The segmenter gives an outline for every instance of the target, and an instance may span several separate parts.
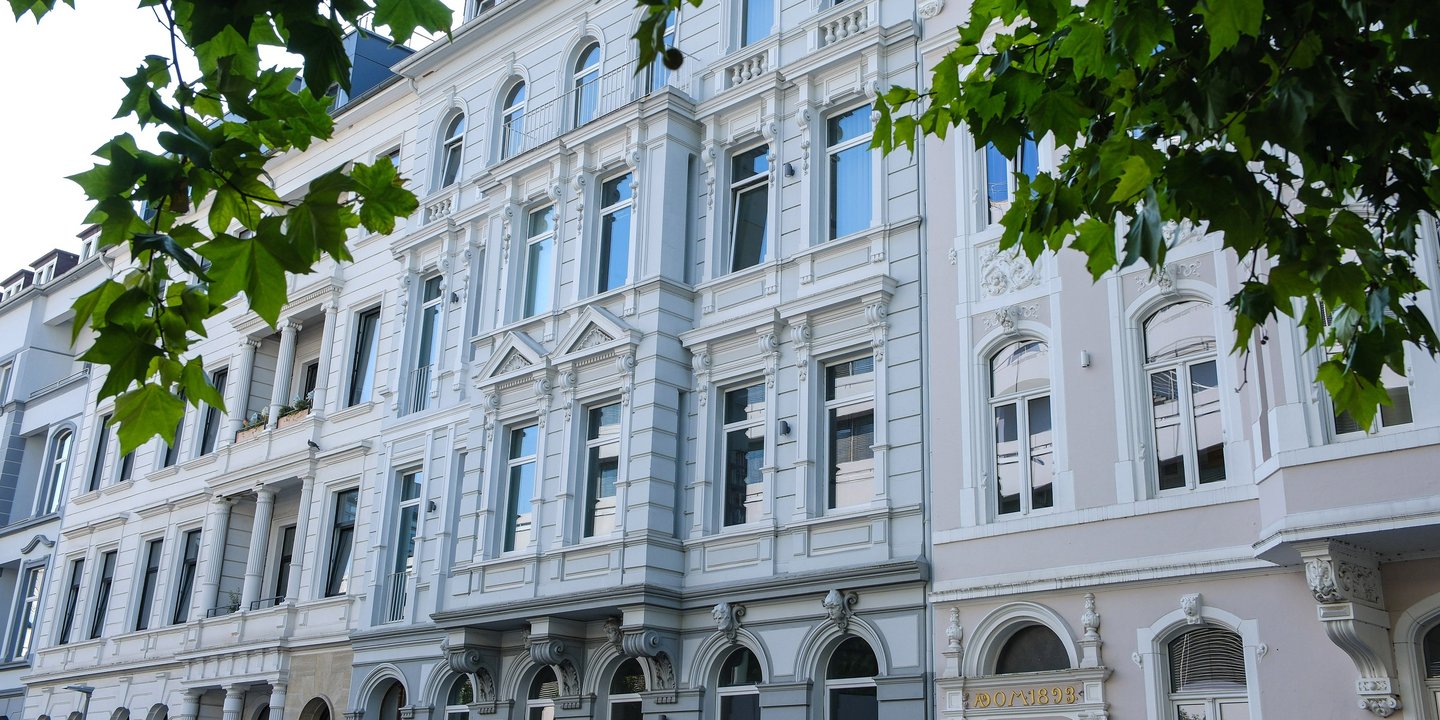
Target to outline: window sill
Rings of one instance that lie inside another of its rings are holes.
[[[1336,438],[1322,445],[1281,452],[1273,456],[1259,467],[1255,473],[1257,484],[1263,482],[1277,472],[1285,468],[1364,456],[1440,444],[1440,426],[1385,429],[1378,433]]]
[[[353,418],[367,415],[379,404],[373,400],[371,400],[346,407],[334,413],[327,416],[326,420],[336,423],[349,421]]]

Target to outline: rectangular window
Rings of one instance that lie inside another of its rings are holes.
[[[148,629],[151,618],[160,569],[163,541],[158,539],[147,543],[146,548],[144,574],[141,580],[141,586],[139,598],[137,604],[137,615],[134,629],[138,631]]]
[[[414,553],[418,522],[422,476],[419,470],[402,473],[398,480],[399,499],[397,533],[397,550],[393,571],[397,573],[411,572],[414,568]]]
[[[827,125],[827,145],[829,185],[830,240],[868,229],[871,222],[871,159],[870,140],[872,128],[870,118],[871,108],[868,104],[829,118]]]
[[[741,0],[741,46],[747,46],[765,38],[770,34],[774,20],[773,0]]]
[[[763,512],[765,448],[766,385],[762,383],[724,392],[723,418],[724,448],[724,473],[723,523],[726,527],[759,520]]]
[[[1379,412],[1369,428],[1363,427],[1347,411],[1334,415],[1334,431],[1336,435],[1365,432],[1374,433],[1383,429],[1413,423],[1413,414],[1409,387],[1406,378],[1400,375],[1387,366],[1381,368],[1380,383],[1385,389],[1391,401],[1391,405],[1379,405]]]
[[[325,597],[331,597],[345,594],[348,586],[358,504],[358,490],[352,489],[336,493],[335,512],[331,537],[330,561],[328,567]]]
[[[23,660],[31,654],[43,584],[44,566],[38,565],[25,570],[21,583],[17,590],[21,600],[17,609],[12,632],[9,657],[10,661]]]
[[[352,406],[371,401],[374,385],[375,370],[378,352],[380,310],[378,307],[359,314],[356,318],[355,344],[351,367],[349,391],[347,399],[347,406]]]
[[[109,423],[112,417],[109,413],[100,418],[96,427],[97,436],[87,491],[94,491],[99,489],[103,475],[104,467],[108,458],[108,452],[110,444],[110,434]]]
[[[122,456],[116,480],[117,484],[122,483],[129,482],[133,477],[135,455],[133,451]]]
[[[422,287],[419,334],[415,364],[411,374],[410,391],[410,412],[417,412],[428,408],[430,380],[440,355],[443,330],[441,319],[441,291],[442,277],[434,275],[425,280]]]
[[[85,562],[83,558],[72,560],[69,582],[65,597],[63,612],[61,619],[57,644],[63,645],[69,643],[76,615]]]
[[[293,562],[296,531],[296,526],[291,525],[282,529],[279,551],[279,559],[274,590],[272,594],[273,604],[278,604],[284,601],[288,596],[291,567]]]
[[[11,364],[0,366],[0,404],[4,403],[8,400],[13,368]]]
[[[112,550],[102,555],[101,571],[96,588],[92,610],[91,623],[89,635],[90,639],[99,638],[103,633],[114,579],[117,551]]]
[[[620,287],[628,283],[629,249],[631,237],[631,217],[633,202],[633,191],[630,174],[626,173],[602,183],[600,211],[601,234],[599,247],[597,292],[606,292]]]
[[[302,379],[301,390],[298,397],[302,399],[308,400],[313,398],[313,394],[318,384],[318,372],[319,360],[314,360],[308,362],[303,365],[301,375]]]
[[[648,66],[649,78],[648,87],[650,92],[656,92],[667,84],[670,74],[663,62],[663,52],[658,54],[655,61]],[[672,11],[666,16],[664,28],[662,46],[667,49],[675,46],[675,40],[677,12]]]
[[[524,280],[523,317],[527,318],[548,311],[553,292],[552,288],[554,272],[553,265],[553,253],[556,212],[554,205],[529,212],[527,226],[526,257],[524,267],[525,276]]]
[[[733,156],[732,160],[731,187],[732,222],[731,226],[730,271],[734,272],[757,265],[764,261],[767,249],[769,190],[769,147],[763,145]]]
[[[586,453],[587,459],[587,477],[584,533],[585,537],[608,535],[616,528],[616,483],[619,471],[621,422],[621,404],[615,403],[589,409],[587,415]]]
[[[180,565],[174,605],[171,620],[172,624],[187,623],[193,598],[194,583],[196,579],[201,536],[201,529],[186,531],[183,540],[183,554]]]
[[[184,429],[184,410],[182,404],[182,415],[175,428],[173,442],[166,444],[162,460],[162,467],[172,467],[178,460]],[[179,396],[183,403],[185,397],[183,391]]]
[[[536,424],[510,430],[508,451],[505,526],[502,547],[507,552],[528,546],[532,538],[532,503],[535,487],[539,430]]]
[[[1009,208],[1018,186],[1017,176],[1022,175],[1033,181],[1038,172],[1038,149],[1035,139],[1026,137],[1017,148],[1017,157],[1012,161],[1006,158],[994,144],[987,145],[985,152],[985,173],[986,195],[989,223],[996,223]]]
[[[200,451],[200,455],[205,455],[214,451],[219,434],[220,427],[224,418],[219,407],[206,405],[205,410]],[[228,369],[222,368],[214,371],[211,376],[211,384],[223,399],[228,381]]]
[[[833,508],[866,504],[874,495],[874,460],[875,388],[874,361],[871,356],[830,364],[826,369],[826,414],[829,467],[828,474],[828,507]]]

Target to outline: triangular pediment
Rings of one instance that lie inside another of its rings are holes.
[[[557,344],[560,359],[587,354],[629,343],[633,344],[638,343],[640,333],[629,326],[613,314],[601,307],[590,306],[582,310],[574,323]]]
[[[544,347],[524,333],[512,331],[505,334],[497,345],[490,358],[475,377],[477,384],[482,385],[498,382],[546,366],[546,352]]]

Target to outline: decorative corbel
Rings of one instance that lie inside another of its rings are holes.
[[[498,389],[491,392],[482,394],[480,401],[480,405],[483,410],[482,427],[483,431],[482,442],[482,449],[489,446],[493,443],[495,429],[497,422],[500,401]]]
[[[758,348],[764,363],[764,371],[766,379],[767,387],[774,387],[776,374],[778,369],[780,350],[780,343],[775,333],[770,330],[759,330]]]
[[[678,651],[678,640],[670,633],[642,627],[625,630],[621,639],[621,651],[623,655],[637,659],[649,666],[650,676],[654,681],[650,690],[660,692],[655,698],[656,704],[672,704],[677,702],[675,673],[672,659]]]
[[[576,393],[578,383],[576,374],[572,369],[560,372],[558,378],[565,421],[569,423],[572,419],[574,398]]]
[[[825,610],[829,621],[843,634],[848,634],[850,623],[854,616],[853,608],[858,602],[859,598],[857,593],[831,589],[822,600],[822,606]]]
[[[697,349],[692,351],[692,370],[695,380],[695,391],[698,395],[700,407],[704,407],[707,403],[708,390],[707,386],[709,381],[711,366],[711,356],[707,349]]]
[[[712,617],[716,624],[717,629],[732,644],[736,643],[742,619],[746,612],[744,605],[722,601],[712,608]]]
[[[944,8],[944,4],[943,0],[926,0],[920,3],[917,9],[920,16],[924,19],[932,19],[937,16]]]
[[[701,152],[701,156],[705,166],[707,193],[707,208],[713,208],[715,195],[714,189],[716,176],[715,167],[718,155],[717,143],[712,140],[706,142]]]
[[[1397,683],[1390,638],[1390,618],[1385,606],[1377,559],[1370,551],[1336,540],[1320,540],[1295,544],[1304,564],[1308,589],[1317,603],[1317,612],[1327,636],[1349,656],[1359,675],[1356,684],[1359,707],[1379,717],[1389,717],[1402,707],[1396,688]]]
[[[552,390],[552,384],[549,371],[538,373],[533,381],[533,385],[538,411],[537,425],[543,429],[553,401]]]
[[[885,352],[888,336],[889,324],[887,318],[888,314],[887,305],[883,300],[866,305],[864,310],[866,322],[872,332],[872,344],[874,359],[876,363],[883,363],[885,359]]]
[[[628,348],[616,351],[616,369],[620,378],[620,394],[622,406],[628,406],[634,386],[634,380],[636,361],[634,353]]]
[[[1201,611],[1203,600],[1201,593],[1192,593],[1184,595],[1180,598],[1180,608],[1184,614],[1185,620],[1187,625],[1198,625],[1204,622]]]
[[[800,145],[802,173],[808,174],[810,163],[810,156],[812,128],[817,110],[808,102],[803,102],[797,110],[795,115],[796,123],[802,137]]]
[[[790,331],[792,344],[795,350],[795,365],[797,369],[798,379],[802,384],[807,378],[810,355],[811,335],[811,327],[806,317],[793,319],[790,325]]]
[[[508,264],[512,234],[512,229],[515,209],[513,203],[507,203],[504,207],[501,214],[501,242],[502,242],[500,263],[503,268]]]

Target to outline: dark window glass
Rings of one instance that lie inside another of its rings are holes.
[[[1440,677],[1440,624],[1428,631],[1424,637],[1423,644],[1424,659],[1425,665],[1424,671],[1427,678],[1435,678]]]
[[[277,603],[288,597],[289,582],[294,553],[296,526],[288,526],[282,530],[279,562],[277,572],[274,592],[272,596]]]
[[[108,457],[110,428],[109,430],[110,413],[101,417],[97,425],[97,436],[91,471],[87,491],[94,491],[99,489],[103,475],[103,469]]]
[[[70,640],[77,610],[84,567],[84,558],[74,560],[71,565],[69,585],[66,592],[65,601],[58,640],[58,644],[67,644]]]
[[[163,540],[153,540],[147,544],[144,572],[138,604],[135,631],[148,629],[153,609],[163,546]]]
[[[829,662],[826,675],[826,679],[840,679],[873,677],[879,673],[877,659],[872,649],[863,639],[852,637],[843,642],[833,653]]]
[[[215,406],[207,406],[205,411],[200,452],[201,456],[214,451],[216,444],[222,419],[220,408]],[[221,396],[224,396],[228,379],[228,369],[219,369],[212,374],[211,383]]]
[[[103,633],[114,577],[117,551],[109,551],[103,555],[101,572],[97,585],[92,614],[92,619],[89,637],[92,639],[99,638]]]
[[[1000,651],[996,664],[996,674],[1006,674],[1062,670],[1070,668],[1069,657],[1063,644],[1053,631],[1042,625],[1027,625],[1012,634]]]
[[[197,571],[199,550],[202,531],[197,529],[186,532],[184,538],[183,555],[179,572],[178,585],[172,616],[172,623],[177,624],[187,622],[190,609]]]
[[[599,272],[597,292],[605,292],[623,286],[628,281],[629,247],[631,237],[632,191],[629,173],[603,183],[602,187],[601,232],[599,251]]]
[[[379,307],[358,315],[355,346],[352,360],[349,393],[346,404],[351,406],[370,401],[372,396],[378,345],[378,329],[380,314]]]
[[[762,670],[758,660],[752,651],[743,647],[732,651],[721,668],[719,679],[720,687],[755,685],[763,682]]]
[[[345,594],[348,582],[354,534],[354,529],[358,503],[358,490],[353,489],[336,493],[335,518],[332,528],[331,551],[325,597],[329,597]]]

